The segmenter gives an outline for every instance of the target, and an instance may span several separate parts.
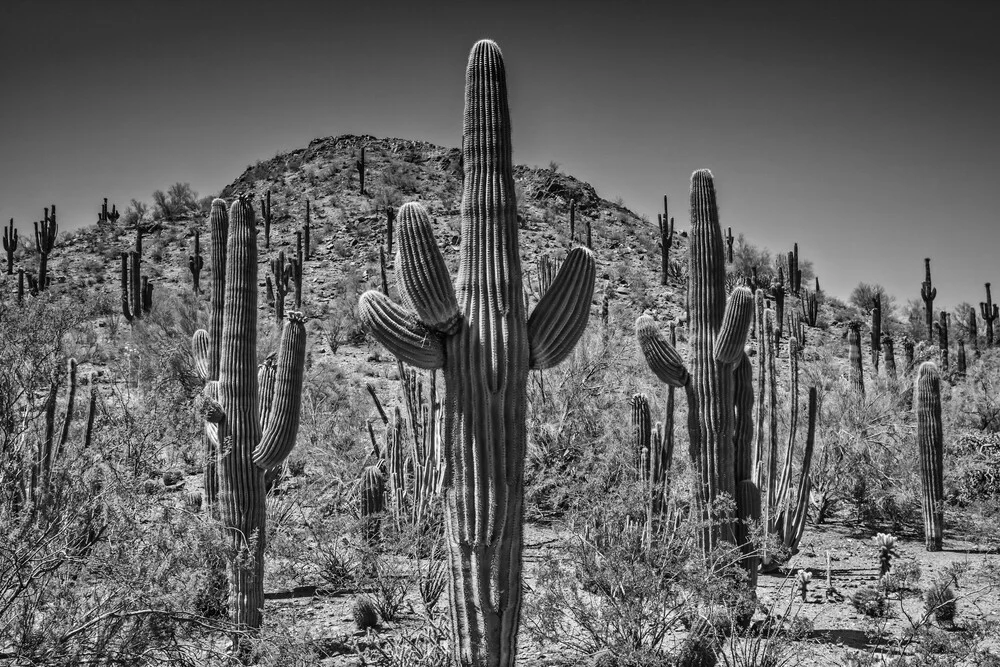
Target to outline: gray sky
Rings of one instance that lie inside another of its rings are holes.
[[[931,256],[939,302],[946,306],[983,299],[982,282],[1000,283],[1000,245],[993,189],[999,181],[1000,117],[998,21],[988,2],[625,2],[333,2],[227,3],[88,0],[35,2],[5,0],[0,12],[0,217],[26,230],[50,202],[59,205],[62,230],[94,222],[103,196],[120,206],[182,180],[203,195],[216,193],[251,163],[306,144],[314,137],[350,133],[414,138],[457,147],[460,138],[464,69],[469,48],[483,36],[497,40],[505,55],[514,128],[514,158],[521,163],[546,165],[551,161],[653,220],[666,192],[680,227],[687,227],[687,186],[692,170],[709,167],[716,176],[723,225],[774,251],[786,251],[797,240],[803,257],[813,260],[824,288],[844,298],[859,281],[882,284],[902,302],[918,296],[925,256]]]

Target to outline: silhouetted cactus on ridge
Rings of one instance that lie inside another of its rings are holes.
[[[985,323],[985,343],[986,347],[993,347],[994,343],[994,323],[1000,315],[1000,308],[997,304],[993,304],[991,294],[991,283],[985,283],[986,295],[986,301],[980,303],[981,312],[981,316]]]
[[[925,280],[922,284],[921,289],[921,297],[925,306],[925,316],[929,341],[933,340],[934,327],[933,308],[933,302],[937,294],[937,290],[932,285],[930,265],[930,258],[925,258]]]
[[[13,266],[14,254],[18,246],[18,232],[14,225],[13,218],[11,218],[8,226],[4,228],[3,244],[7,257],[7,275],[13,275]]]

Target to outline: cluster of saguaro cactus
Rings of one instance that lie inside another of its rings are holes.
[[[882,334],[882,305],[881,294],[876,294],[874,298],[873,307],[871,314],[870,336],[872,363],[875,375],[878,375],[881,348]]]
[[[725,291],[725,256],[713,177],[709,170],[699,170],[691,176],[691,203],[689,315],[688,322],[690,349],[688,364],[684,363],[674,347],[663,338],[652,319],[644,314],[636,322],[636,336],[647,363],[661,381],[686,391],[689,408],[689,434],[693,461],[700,475],[699,499],[705,510],[723,493],[736,499],[737,519],[759,519],[760,491],[752,480],[753,450],[745,424],[750,422],[754,391],[747,384],[752,383],[752,369],[744,348],[754,309],[754,297],[746,287],[735,287],[727,301]],[[731,519],[709,529],[705,535],[706,546],[712,546],[720,539],[746,546],[743,526]]]
[[[799,263],[799,258],[798,243],[793,243],[793,250],[788,253],[788,279],[790,291],[797,296],[801,293],[801,282],[802,274]]]
[[[146,276],[141,275],[141,230],[137,228],[135,248],[130,251],[122,251],[121,256],[120,287],[121,295],[122,313],[129,322],[139,319],[152,308],[152,299],[153,285]]]
[[[56,219],[56,208],[54,204],[50,208],[45,208],[43,220],[34,222],[34,231],[36,248],[39,254],[39,267],[36,282],[36,291],[43,291],[52,283],[47,269],[49,256],[54,248],[58,230]]]
[[[930,258],[925,258],[925,279],[921,287],[921,297],[924,303],[925,309],[925,316],[928,340],[933,340],[934,327],[933,306],[933,302],[937,295],[937,291],[932,284],[930,264]]]
[[[365,155],[365,148],[363,145],[361,148],[360,156],[355,163],[359,178],[359,193],[362,195],[366,195],[365,188],[366,164]]]
[[[117,210],[116,204],[112,206],[112,209],[108,210],[108,199],[104,198],[101,210],[98,215],[98,219],[97,221],[98,225],[107,224],[114,224],[119,219],[120,214]]]
[[[263,555],[266,535],[265,516],[265,473],[283,463],[294,446],[298,429],[305,356],[306,330],[303,316],[290,312],[282,330],[274,372],[257,366],[257,232],[250,197],[241,197],[235,200],[225,221],[225,202],[219,198],[212,203],[213,241],[213,293],[210,331],[199,330],[192,341],[197,370],[206,383],[201,409],[215,450],[221,515],[235,555],[230,561],[230,617],[239,629],[254,630],[260,627],[263,604]],[[225,230],[227,237],[225,251],[216,248],[216,233]],[[222,300],[215,299],[221,290]]]
[[[939,551],[942,545],[943,525],[943,438],[941,408],[940,379],[936,366],[931,362],[925,362],[919,368],[916,380],[914,409],[916,413],[917,423],[916,434],[921,464],[922,488],[922,501],[926,547],[928,551]]]
[[[645,495],[645,530],[647,542],[652,539],[656,524],[663,511],[666,492],[667,477],[671,467],[673,452],[673,438],[666,436],[663,423],[658,421],[653,425],[647,396],[641,394],[634,394],[630,403],[632,416],[634,465]]]
[[[661,258],[661,285],[667,285],[669,276],[669,253],[672,246],[674,235],[674,219],[668,216],[668,198],[665,194],[663,197],[664,207],[664,213],[657,215],[660,236]]]
[[[849,372],[851,384],[855,392],[863,396],[865,392],[863,373],[863,359],[861,349],[861,324],[857,322],[850,322],[848,326],[847,338],[849,347]]]
[[[991,296],[991,287],[990,283],[985,283],[986,295],[986,302],[980,302],[981,316],[985,324],[985,343],[986,347],[993,347],[994,343],[994,323],[1000,315],[1000,306],[993,304]]]
[[[204,265],[204,260],[201,254],[200,243],[200,234],[198,230],[194,231],[194,247],[193,254],[189,254],[189,260],[188,264],[192,279],[192,286],[195,294],[200,294],[200,277],[201,271]]]
[[[260,199],[261,214],[264,224],[264,236],[265,248],[269,250],[270,244],[270,238],[272,217],[271,212],[271,193],[269,189],[265,192],[265,197]]]
[[[419,368],[442,369],[445,381],[444,450],[447,468],[444,492],[454,659],[457,664],[509,667],[515,664],[522,594],[522,563],[527,371],[555,366],[569,354],[586,327],[594,288],[595,260],[588,250],[577,247],[570,251],[559,274],[528,317],[522,289],[505,70],[499,47],[487,39],[474,46],[468,61],[463,139],[464,190],[461,208],[462,238],[456,296],[443,257],[434,240],[429,216],[419,204],[407,204],[399,211],[398,273],[406,307],[398,306],[379,291],[367,291],[361,298],[358,309],[363,323],[386,348],[404,362]]]
[[[818,296],[819,292],[817,279],[817,290],[811,293],[807,290],[804,298],[800,299],[800,306],[805,322],[810,326],[815,327],[818,325],[819,303]]]
[[[939,315],[939,321],[934,323],[934,330],[938,336],[939,351],[942,370],[946,374],[950,371],[949,349],[949,331],[950,315],[945,311],[941,311]]]
[[[11,218],[8,226],[4,228],[3,246],[7,256],[7,275],[13,275],[13,267],[14,255],[18,246],[18,232],[14,225],[13,218]]]

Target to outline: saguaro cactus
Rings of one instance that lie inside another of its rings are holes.
[[[851,322],[848,326],[849,359],[850,367],[850,378],[852,386],[857,393],[863,396],[865,392],[863,377],[863,363],[861,349],[861,325],[857,322]]]
[[[898,378],[898,373],[894,353],[894,343],[892,337],[887,333],[883,333],[881,340],[885,363],[886,374],[894,383]]]
[[[56,208],[53,203],[50,216],[50,209],[45,207],[43,221],[34,223],[36,248],[39,253],[39,269],[37,283],[37,289],[41,291],[46,289],[51,282],[47,272],[48,258],[54,248],[58,227],[56,220]]]
[[[916,381],[914,407],[917,419],[917,438],[920,458],[923,495],[923,509],[926,550],[931,551],[939,551],[942,546],[943,522],[943,440],[940,387],[940,379],[936,366],[931,362],[925,362],[919,368]]]
[[[192,284],[195,294],[200,294],[200,274],[204,264],[203,258],[201,254],[200,241],[200,234],[198,230],[194,231],[194,250],[193,254],[189,255],[189,268],[192,278]]]
[[[260,200],[261,212],[261,216],[264,222],[264,232],[265,248],[269,249],[270,242],[271,220],[272,222],[271,209],[271,195],[270,190],[267,190],[265,197]]]
[[[732,228],[728,227],[725,239],[727,252],[727,262],[731,265],[734,261],[734,238],[732,232]]]
[[[136,246],[132,251],[121,252],[121,299],[123,315],[130,323],[140,318],[151,310],[153,285],[148,281],[148,277],[141,275],[141,231],[137,227]]]
[[[571,249],[575,240],[575,223],[576,201],[575,199],[570,199],[570,216],[569,220],[570,238],[570,247]]]
[[[968,334],[974,355],[978,360],[980,354],[977,319],[975,308],[970,308],[968,311],[967,328]]]
[[[938,339],[941,364],[943,372],[947,374],[950,370],[949,359],[949,325],[950,317],[947,312],[942,311],[939,316],[939,321],[934,323],[934,329],[938,335]]]
[[[930,258],[925,258],[925,280],[922,284],[921,291],[921,297],[925,306],[925,316],[928,333],[928,340],[933,340],[934,319],[933,316],[933,302],[937,294],[937,290],[932,285],[930,265]]]
[[[385,253],[391,257],[393,253],[393,232],[394,222],[396,218],[396,209],[391,206],[386,206],[386,214],[385,247]]]
[[[669,267],[669,252],[671,248],[674,234],[674,219],[668,216],[668,198],[665,194],[663,197],[664,205],[664,212],[662,215],[658,214],[658,225],[661,239],[661,285],[668,285]]]
[[[18,234],[17,230],[14,226],[13,218],[11,218],[8,226],[4,228],[3,245],[7,255],[7,275],[13,275],[13,264],[14,254],[18,245]]]
[[[882,309],[881,294],[876,294],[874,298],[874,306],[871,312],[871,328],[870,337],[872,361],[875,375],[878,375],[881,347],[882,335]]]
[[[1000,308],[997,304],[993,304],[991,296],[991,287],[990,283],[985,283],[986,295],[986,301],[980,303],[981,312],[981,316],[985,323],[985,341],[986,347],[993,347],[994,343],[994,323],[1000,314]]]
[[[365,151],[365,147],[362,145],[360,156],[355,163],[359,178],[359,191],[361,195],[365,195],[365,182],[366,170]]]
[[[239,629],[253,631],[260,627],[263,604],[263,555],[266,535],[265,516],[265,473],[283,462],[295,444],[299,420],[306,340],[304,318],[298,313],[290,313],[281,334],[275,372],[262,371],[263,380],[258,382],[257,349],[257,232],[250,197],[237,198],[230,210],[225,261],[224,300],[218,359],[218,381],[207,381],[202,410],[206,420],[216,426],[219,496],[223,519],[235,556],[230,563],[230,617]],[[209,333],[199,329],[193,340],[197,369],[206,369],[214,362]],[[213,212],[225,202],[217,199],[213,204]],[[213,325],[219,313],[212,312]]]
[[[120,215],[115,204],[110,211],[108,208],[108,198],[104,197],[102,207],[100,212],[98,215],[98,225],[107,224],[113,224],[119,219]]]
[[[964,378],[967,370],[967,360],[964,339],[959,338],[957,342],[958,349],[957,350],[957,373]]]
[[[689,405],[689,431],[691,456],[701,476],[700,499],[706,508],[723,493],[736,498],[738,516],[750,512],[741,502],[750,503],[753,496],[759,508],[759,491],[753,483],[749,452],[735,451],[736,413],[734,405],[734,372],[746,365],[744,347],[753,313],[753,295],[745,286],[733,289],[727,305],[725,290],[725,256],[712,173],[701,169],[691,176],[691,220],[689,268],[690,277],[689,296],[690,313],[688,321],[690,346],[689,369],[674,348],[660,334],[651,318],[642,315],[636,322],[636,334],[647,363],[659,379],[670,385],[685,388]],[[725,522],[705,535],[706,547],[720,538],[734,543],[738,536],[733,522]],[[752,389],[744,391],[752,399]]]
[[[361,296],[358,309],[363,323],[386,348],[404,362],[422,369],[442,368],[446,386],[444,448],[448,468],[444,489],[453,644],[456,665],[509,667],[515,664],[522,591],[523,493],[526,434],[526,390],[528,369],[546,369],[563,361],[586,329],[596,270],[593,254],[580,246],[570,251],[556,279],[527,318],[522,288],[505,72],[501,52],[494,42],[483,39],[472,48],[467,67],[463,142],[464,190],[461,208],[462,238],[456,298],[443,257],[434,240],[430,218],[419,204],[407,204],[399,211],[397,269],[406,307],[397,305],[374,289]]]
[[[273,278],[274,307],[275,319],[279,325],[284,319],[284,312],[285,298],[289,290],[289,283],[292,277],[293,270],[291,265],[287,264],[285,258],[284,251],[280,251],[277,257],[272,259],[270,263],[271,273],[268,284],[270,285]]]
[[[307,260],[311,259],[311,211],[310,200],[306,198],[305,221],[302,228],[304,251],[303,259]]]

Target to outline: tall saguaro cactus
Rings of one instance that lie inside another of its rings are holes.
[[[922,284],[921,289],[921,297],[925,306],[925,317],[928,333],[927,333],[929,342],[933,340],[933,330],[934,326],[933,311],[933,302],[937,295],[937,291],[932,284],[930,265],[930,258],[925,258],[925,280]]]
[[[446,385],[444,447],[448,468],[444,489],[453,645],[456,665],[510,667],[515,664],[522,595],[523,498],[526,436],[526,384],[529,369],[547,369],[561,362],[571,351],[587,326],[596,270],[592,252],[580,247],[571,250],[554,282],[528,317],[522,291],[505,68],[499,46],[485,39],[472,48],[467,67],[463,132],[464,191],[461,208],[462,234],[457,291],[452,285],[427,212],[417,204],[407,204],[398,212],[398,270],[406,307],[401,307],[374,289],[362,295],[358,308],[363,322],[376,338],[402,361],[422,369],[442,369]]]
[[[58,230],[56,219],[56,208],[54,203],[51,207],[51,216],[48,207],[44,209],[43,221],[34,223],[34,227],[36,247],[39,253],[39,269],[37,283],[37,290],[44,291],[50,285],[50,279],[47,272],[48,258],[54,248]]]
[[[668,216],[668,198],[665,194],[663,197],[664,205],[664,212],[662,215],[658,214],[658,225],[660,234],[661,248],[661,285],[668,285],[669,269],[669,252],[672,246],[674,231],[674,220]]]
[[[980,302],[981,316],[985,323],[986,340],[985,341],[986,347],[993,347],[994,343],[994,323],[1000,315],[1000,308],[997,304],[993,304],[991,296],[991,283],[985,283],[986,295],[986,302]]]
[[[917,374],[915,393],[915,407],[917,422],[917,438],[920,458],[923,495],[923,509],[926,550],[931,551],[940,551],[942,546],[943,524],[943,435],[941,410],[940,379],[936,366],[931,362],[925,362],[920,367]]]
[[[882,334],[882,303],[881,294],[876,294],[874,298],[874,306],[871,312],[871,328],[870,337],[872,362],[875,375],[878,375],[881,348]]]
[[[4,228],[3,246],[7,256],[7,275],[13,275],[13,264],[14,254],[18,245],[18,234],[17,230],[14,226],[13,218],[11,218],[8,226]]]
[[[860,395],[864,396],[865,390],[863,376],[863,364],[861,348],[861,325],[857,322],[852,322],[848,324],[849,363],[850,367],[849,373],[852,386],[854,390]]]
[[[673,346],[662,337],[651,318],[642,315],[636,322],[636,334],[647,363],[659,379],[670,385],[685,388],[689,405],[690,452],[701,479],[701,499],[706,507],[723,493],[737,499],[737,513],[742,516],[751,512],[741,504],[759,504],[759,490],[752,480],[752,457],[737,451],[734,439],[737,427],[737,414],[734,406],[735,374],[738,370],[743,382],[749,366],[744,348],[754,308],[753,296],[747,287],[734,288],[727,304],[725,289],[725,255],[712,174],[707,169],[694,172],[691,181],[691,229],[689,237],[689,331],[690,353],[687,367]],[[733,543],[739,537],[732,522],[724,522],[720,528],[709,531],[706,541],[711,546],[719,537]],[[752,400],[752,388],[741,392]],[[750,409],[745,404],[740,406],[741,414]],[[751,449],[753,443],[747,442],[744,448]]]
[[[263,554],[266,534],[264,474],[282,463],[294,447],[299,422],[306,339],[304,319],[299,313],[290,313],[282,331],[275,371],[257,367],[257,233],[252,204],[248,196],[235,200],[230,210],[225,258],[224,301],[222,309],[217,381],[207,381],[202,410],[207,422],[215,425],[221,513],[235,556],[230,563],[230,616],[239,629],[253,631],[260,627],[263,607]],[[210,368],[215,355],[211,347],[212,334],[199,329],[193,340],[198,371]],[[213,213],[224,204],[224,200],[213,201]],[[214,326],[217,314],[213,312],[211,321]]]
[[[200,234],[198,230],[194,231],[194,249],[193,254],[189,255],[189,268],[192,278],[192,286],[195,294],[200,294],[200,274],[204,264],[204,260],[201,254],[200,239]]]

